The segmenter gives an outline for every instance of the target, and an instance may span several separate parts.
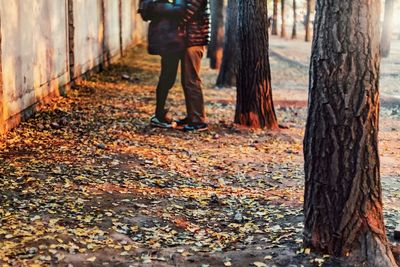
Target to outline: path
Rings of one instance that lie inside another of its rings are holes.
[[[381,83],[380,87],[382,99],[380,130],[380,149],[382,173],[382,181],[386,192],[388,206],[394,209],[400,206],[400,202],[392,196],[399,196],[400,188],[400,178],[399,163],[400,147],[399,143],[400,137],[398,131],[400,128],[399,119],[400,121],[400,40],[393,40],[390,57],[382,59],[381,68]],[[311,51],[311,43],[307,43],[300,40],[284,40],[275,36],[271,36],[270,47],[272,59],[278,59],[282,62],[278,65],[283,68],[273,69],[277,64],[272,65],[272,74],[274,85],[273,90],[279,90],[282,88],[297,92],[294,97],[302,100],[307,99],[308,81],[308,68]],[[400,223],[400,216],[395,219]],[[289,96],[293,96],[292,92]]]
[[[319,258],[301,249],[302,215],[302,191],[303,179],[301,146],[306,109],[307,70],[275,57],[271,59],[274,81],[274,97],[280,122],[289,125],[290,129],[274,132],[236,130],[231,123],[234,111],[235,93],[233,89],[212,89],[217,73],[204,67],[207,106],[211,127],[210,132],[195,134],[149,128],[148,121],[154,106],[154,87],[158,73],[158,57],[148,57],[143,48],[137,48],[111,69],[77,85],[67,98],[61,98],[44,106],[41,112],[9,134],[4,142],[0,144],[0,248],[0,264],[13,265],[108,266],[241,266],[261,265],[296,266],[313,266],[331,260]],[[400,197],[394,187],[386,185],[384,178],[387,225],[390,233],[399,214],[396,208]],[[178,85],[171,94],[172,112],[178,116],[183,116],[184,104],[181,90]],[[387,117],[394,123],[384,127],[382,139],[387,139],[387,151],[393,151],[392,142],[397,141],[397,132],[390,131],[392,126],[400,129],[398,119]],[[384,168],[384,177],[399,175]],[[122,74],[133,76],[131,81],[122,80]]]
[[[279,58],[284,61],[286,61],[293,65],[302,67],[308,70],[311,54],[311,43],[307,43],[299,39],[297,40],[284,40],[276,36],[272,36],[270,42],[270,49],[272,55]],[[392,43],[390,56],[387,58],[383,58],[381,64],[381,94],[383,97],[400,99],[400,40],[393,40]]]

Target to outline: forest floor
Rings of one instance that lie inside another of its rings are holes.
[[[8,134],[0,145],[0,265],[25,266],[57,265],[62,266],[318,266],[337,266],[337,260],[302,249],[302,222],[303,172],[302,141],[306,116],[308,69],[283,54],[271,56],[271,61],[275,107],[280,123],[290,127],[276,132],[239,130],[232,123],[235,105],[235,89],[217,89],[213,86],[217,73],[207,68],[205,60],[203,71],[207,112],[211,130],[201,133],[185,133],[181,131],[150,128],[148,123],[154,109],[154,90],[159,70],[159,58],[147,55],[143,47],[131,49],[127,56],[105,71],[77,84],[66,98],[59,98],[43,106],[40,112]],[[392,242],[393,230],[400,218],[399,141],[400,113],[396,113],[399,103],[393,101],[383,107],[380,138],[386,226]],[[184,101],[181,89],[178,82],[170,96],[171,111],[178,117],[184,117]],[[123,78],[124,74],[130,76],[130,81]]]

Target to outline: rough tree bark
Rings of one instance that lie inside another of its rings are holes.
[[[273,14],[272,25],[272,29],[271,34],[274,35],[278,35],[278,4],[279,0],[273,0]]]
[[[340,1],[318,0],[310,71],[309,109],[304,142],[305,172],[305,201],[304,206],[305,220],[304,245],[320,252],[338,256],[350,256],[349,260],[354,260],[364,266],[397,266],[389,247],[383,220],[378,143],[380,47],[380,28],[379,24],[380,12],[380,0],[346,0]]]
[[[225,26],[225,32],[222,63],[216,83],[217,87],[229,87],[236,86],[236,77],[238,61],[237,59],[239,54],[238,46],[237,41],[237,4],[237,0],[228,0],[227,11]]]
[[[74,54],[75,48],[75,36],[74,15],[74,4],[73,0],[69,0],[67,1],[68,9],[68,44],[69,64],[69,68],[70,80],[74,80],[76,76],[75,73],[75,52]]]
[[[390,52],[392,35],[393,20],[394,0],[386,0],[385,3],[385,12],[383,26],[383,30],[381,40],[381,53],[382,57],[388,57]]]
[[[237,101],[235,119],[235,123],[244,126],[254,128],[259,128],[276,129],[278,126],[273,104],[272,96],[271,81],[269,58],[268,48],[269,44],[268,31],[267,1],[263,0],[239,0],[238,13],[238,32],[239,54],[239,67],[237,77]]]
[[[210,43],[208,47],[208,56],[210,59],[210,67],[213,69],[219,69],[221,65],[223,51],[224,37],[224,13],[223,15],[224,9],[224,0],[210,0],[211,18],[211,39]]]
[[[305,27],[305,40],[306,42],[310,42],[312,38],[311,29],[311,13],[314,6],[314,0],[307,0],[306,5],[307,5],[306,12],[305,23],[304,21]]]
[[[281,36],[282,38],[286,38],[287,34],[286,32],[286,28],[285,11],[285,0],[281,0]]]
[[[292,35],[292,39],[296,39],[297,37],[297,11],[296,0],[293,0],[293,22]]]

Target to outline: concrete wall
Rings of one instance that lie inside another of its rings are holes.
[[[2,63],[1,54],[0,56],[0,134],[4,132],[5,132],[5,120],[3,112],[4,106],[5,108],[3,96],[3,92],[2,73]],[[2,42],[1,40],[2,36],[1,32],[0,35],[0,46],[1,46]],[[0,17],[0,30],[1,28],[1,15]],[[0,51],[1,51],[1,47],[0,47]]]
[[[0,0],[1,33],[2,39],[1,48],[3,101],[3,121],[12,120],[21,112],[51,94],[57,94],[57,87],[65,84],[69,81],[67,58],[68,53],[66,27],[66,9],[65,0],[43,0],[37,1],[15,0]],[[10,128],[16,123],[11,123]]]
[[[121,13],[122,19],[121,17],[122,26],[121,24],[122,32],[121,30],[122,38],[122,46],[126,46],[134,41],[133,40],[132,28],[134,24],[133,22],[134,20],[133,15],[135,11],[133,4],[134,4],[134,0],[121,0]]]
[[[111,0],[105,0],[104,3],[105,17],[104,15],[105,21],[105,43],[106,55],[108,59],[109,59],[120,54],[120,29],[119,6],[119,1]]]
[[[147,23],[144,23],[137,11],[139,3],[139,0],[121,0],[122,11],[121,13],[122,19],[121,17],[122,25],[121,27],[122,31],[121,33],[122,37],[122,43],[125,47],[130,44],[138,44],[143,40],[147,39]]]
[[[0,56],[0,134],[4,132],[5,132],[5,126],[6,126],[4,122],[5,120],[4,116],[3,111],[5,105],[2,103],[4,103],[3,92],[3,76],[2,71],[3,71],[1,59],[1,53]],[[2,45],[1,38],[1,32],[0,35],[0,53],[1,51],[1,43]],[[1,29],[1,15],[0,17],[0,31]]]
[[[141,41],[146,34],[147,26],[136,13],[138,0],[0,0],[0,48],[0,134],[6,130],[13,127],[27,114],[34,109],[35,104],[56,95],[60,95],[60,90],[71,81],[109,59],[119,57],[121,50]]]
[[[137,8],[139,4],[139,0],[132,0],[132,6],[133,4],[132,11],[131,20],[132,28],[130,29],[137,29],[135,30],[131,30],[132,39],[131,39],[135,44],[140,42],[144,39],[147,39],[147,29],[146,24],[144,24],[142,19],[138,13],[137,12]]]
[[[73,34],[74,38],[74,69],[73,74],[74,78],[77,77],[98,65],[102,62],[103,53],[102,48],[104,37],[104,24],[102,16],[102,0],[73,0],[73,14],[74,30]]]

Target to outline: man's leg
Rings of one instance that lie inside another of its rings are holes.
[[[205,114],[204,103],[200,74],[201,62],[205,49],[204,46],[196,46],[187,48],[184,54],[182,61],[182,84],[184,92],[186,104],[187,112],[187,118],[190,124],[200,124],[205,123],[206,118]]]
[[[161,72],[158,84],[156,91],[156,117],[160,120],[164,120],[165,112],[166,114],[165,106],[169,91],[173,86],[175,82],[180,58],[181,58],[181,54],[173,54],[169,55],[165,55],[161,57]]]

